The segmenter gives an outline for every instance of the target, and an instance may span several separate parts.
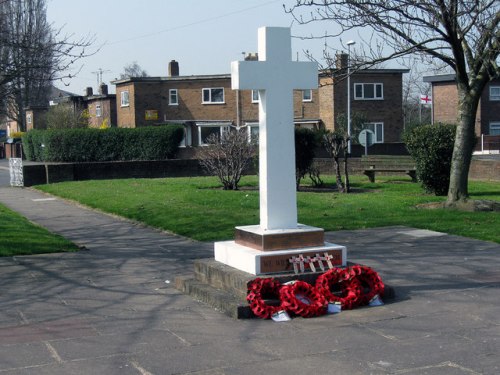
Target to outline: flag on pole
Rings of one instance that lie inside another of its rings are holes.
[[[420,104],[432,104],[432,97],[427,95],[420,95]]]

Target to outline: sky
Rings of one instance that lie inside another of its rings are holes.
[[[110,93],[116,89],[109,83],[119,76],[125,66],[135,61],[151,76],[167,76],[169,60],[179,61],[180,75],[218,74],[229,73],[231,61],[242,60],[244,52],[257,52],[257,29],[262,26],[278,26],[291,27],[292,36],[321,35],[335,27],[330,21],[315,25],[299,25],[283,8],[283,4],[291,6],[296,0],[100,0],[77,1],[73,0],[47,0],[47,17],[54,29],[62,28],[62,34],[69,35],[75,40],[88,36],[96,37],[92,48],[96,53],[77,62],[72,73],[79,71],[76,78],[55,82],[56,86],[76,94],[83,94],[86,87],[92,86],[95,93],[98,82],[97,72],[102,70],[102,80],[109,85]],[[306,61],[305,49],[317,56],[321,56],[324,41],[315,41],[293,38],[292,43],[293,58]],[[332,47],[341,48],[340,40],[328,42]],[[346,35],[344,41],[357,37]]]

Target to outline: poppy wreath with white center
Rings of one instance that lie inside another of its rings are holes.
[[[303,281],[297,281],[290,285],[285,285],[281,288],[280,293],[283,308],[286,310],[295,314],[306,318],[318,316],[322,315],[326,313],[326,300],[322,293],[321,293],[313,286]]]
[[[328,302],[339,302],[344,310],[351,309],[357,306],[359,299],[362,294],[362,285],[357,278],[352,276],[348,269],[333,268],[319,276],[316,281],[316,287],[324,296]],[[339,292],[334,292],[333,290],[335,286],[339,286]]]

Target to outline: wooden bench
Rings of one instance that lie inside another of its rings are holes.
[[[372,168],[368,169],[365,169],[363,173],[368,177],[371,183],[375,183],[375,176],[376,172],[391,173],[404,173],[410,176],[412,180],[412,182],[417,182],[416,174],[416,170],[414,169],[383,169]]]

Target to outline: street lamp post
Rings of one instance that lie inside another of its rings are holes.
[[[356,43],[355,41],[351,40],[346,43],[347,45],[348,50],[347,63],[347,128],[349,140],[348,143],[348,154],[351,154],[351,110],[350,87],[350,47]]]

